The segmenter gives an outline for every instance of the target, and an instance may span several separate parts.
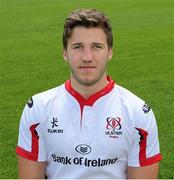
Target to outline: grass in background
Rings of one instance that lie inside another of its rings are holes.
[[[24,106],[28,98],[34,94],[56,86],[62,83],[69,78],[69,71],[62,57],[62,36],[63,22],[66,17],[73,9],[94,7],[105,12],[110,18],[112,23],[114,36],[114,56],[108,67],[108,72],[117,83],[127,88],[148,102],[152,106],[156,116],[158,125],[160,142],[163,159],[161,163],[160,178],[174,178],[173,166],[174,162],[174,132],[174,125],[173,121],[174,113],[174,84],[173,80],[174,76],[174,46],[173,42],[174,38],[174,0],[107,0],[73,0],[5,0],[0,0],[0,50],[0,131],[0,178],[17,178],[17,161],[15,155],[15,149],[17,141],[19,120]]]

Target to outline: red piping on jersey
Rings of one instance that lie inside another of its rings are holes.
[[[140,136],[140,140],[139,145],[140,145],[139,160],[140,166],[146,166],[152,164],[161,160],[162,158],[162,157],[160,153],[154,156],[147,158],[146,156],[147,140],[148,132],[142,129],[138,128],[136,128],[139,132]]]
[[[38,160],[38,156],[39,142],[39,137],[37,133],[36,128],[39,124],[40,123],[36,124],[35,124],[30,127],[31,134],[32,138],[31,151],[32,152],[27,151],[24,149],[18,146],[16,148],[16,153],[21,156],[30,160],[36,161]]]
[[[141,166],[147,166],[155,163],[160,161],[161,159],[162,161],[162,157],[160,153],[158,154],[157,154],[151,157],[144,159],[146,160],[141,160],[140,163]]]
[[[81,112],[81,122],[82,124],[82,120],[83,110],[84,106],[91,106],[101,97],[107,94],[114,88],[115,82],[109,77],[107,77],[107,79],[109,82],[107,86],[106,86],[101,90],[92,95],[87,99],[86,99],[74,89],[72,88],[71,84],[71,80],[67,80],[65,84],[65,87],[68,92],[77,100],[80,106]]]

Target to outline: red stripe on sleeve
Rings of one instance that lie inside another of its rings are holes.
[[[163,159],[162,158],[162,157],[160,153],[156,155],[145,159],[146,160],[141,160],[140,162],[141,166],[145,166],[150,165],[154,163],[158,162]]]
[[[30,130],[32,138],[31,148],[31,152],[27,151],[24,149],[18,146],[16,148],[16,153],[21,156],[27,159],[31,160],[36,161],[38,160],[39,144],[39,137],[37,133],[36,128],[39,124],[40,123],[36,124],[35,124],[30,127]]]
[[[142,167],[141,162],[141,160],[145,160],[146,158],[146,154],[147,140],[147,135],[148,135],[147,131],[144,130],[139,128],[135,128],[139,131],[140,138],[140,142],[139,143],[140,147],[139,158],[140,164]]]
[[[138,128],[135,128],[139,131],[140,139],[139,146],[140,144],[139,160],[140,166],[145,166],[150,165],[159,161],[163,158],[162,157],[160,153],[151,157],[147,158],[146,153],[147,144],[147,140],[148,132],[142,129]]]

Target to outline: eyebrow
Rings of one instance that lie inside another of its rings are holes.
[[[93,42],[92,44],[97,45],[104,46],[104,43],[97,42]]]
[[[70,45],[72,46],[82,45],[84,43],[78,42],[80,43],[74,43]]]
[[[82,45],[84,43],[81,42],[77,42],[79,43],[74,43],[70,45],[72,46]],[[98,45],[102,45],[103,47],[104,43],[98,42],[92,42],[92,44]]]

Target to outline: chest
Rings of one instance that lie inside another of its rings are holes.
[[[129,131],[127,131],[127,118],[124,113],[123,108],[116,103],[110,104],[109,102],[105,103],[99,103],[92,106],[85,106],[82,108],[77,104],[71,104],[69,105],[65,103],[62,105],[55,104],[46,118],[45,122],[43,125],[44,139],[46,146],[46,150],[47,154],[52,154],[50,153],[58,154],[61,156],[75,156],[85,154],[83,155],[98,156],[103,156],[104,153],[106,157],[120,157],[128,152],[130,143],[129,136]]]

